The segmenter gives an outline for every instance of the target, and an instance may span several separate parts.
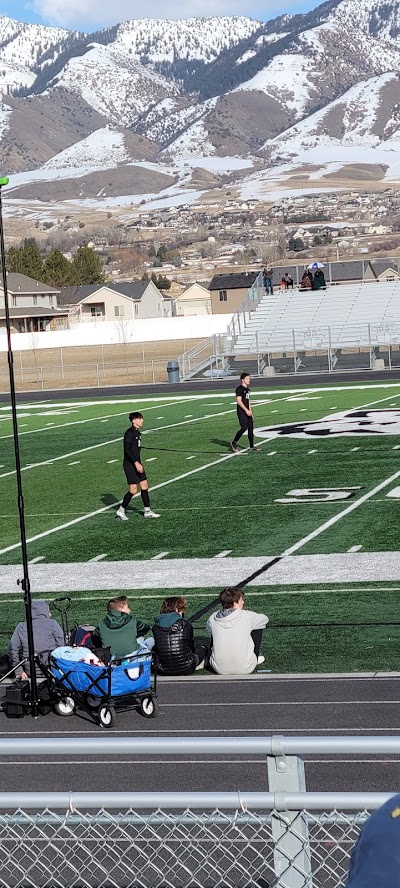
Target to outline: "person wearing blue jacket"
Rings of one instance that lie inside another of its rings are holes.
[[[366,823],[353,849],[346,888],[400,888],[400,794],[392,796],[381,808],[373,813]]]

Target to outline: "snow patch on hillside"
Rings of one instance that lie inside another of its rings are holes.
[[[284,103],[289,109],[294,110],[299,118],[304,112],[309,100],[312,87],[310,80],[310,74],[314,67],[312,59],[299,55],[289,53],[275,57],[268,66],[257,73],[254,77],[235,88],[232,92],[236,92],[249,90],[262,91]]]
[[[10,122],[10,118],[12,111],[10,107],[3,103],[0,103],[0,140],[2,139],[8,130]]]
[[[171,82],[110,46],[93,44],[91,49],[84,56],[71,59],[57,78],[56,85],[79,94],[95,110],[116,124],[129,126],[152,104],[177,92],[178,88]]]
[[[323,109],[315,113],[305,120],[288,129],[284,133],[265,143],[264,148],[268,148],[272,160],[310,151],[318,147],[322,149],[344,146],[377,147],[381,141],[379,136],[372,131],[381,107],[381,90],[392,81],[399,83],[396,73],[388,73],[359,83]],[[329,120],[335,112],[342,125],[337,127],[337,136],[329,134]],[[392,132],[392,139],[396,137]]]
[[[127,161],[129,157],[126,151],[123,134],[113,130],[109,125],[95,131],[87,137],[56,155],[44,164],[42,169],[55,169],[59,168],[68,169],[84,169],[88,172],[104,169],[109,169]]]

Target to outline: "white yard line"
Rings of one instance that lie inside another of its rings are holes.
[[[214,556],[216,558],[223,558],[229,555],[232,551],[233,550],[224,550]]]
[[[347,594],[360,591],[367,592],[387,591],[397,593],[400,591],[400,587],[382,587],[381,585],[372,588],[363,586],[354,588],[350,587],[340,588],[318,589],[307,589],[279,590],[269,591],[265,586],[265,591],[259,592],[255,592],[250,586],[247,595],[255,598],[259,597],[284,596],[288,595],[295,596],[327,594],[325,595]],[[109,598],[109,589],[100,593],[95,591],[90,594],[85,596],[79,595],[79,601],[103,601]],[[141,595],[135,592],[135,601],[152,601],[160,599],[160,591],[158,590],[153,593]],[[17,594],[10,592],[9,588],[2,590],[0,587],[0,595],[7,595],[7,601],[10,603],[20,603],[22,596],[12,597]],[[189,600],[193,597],[198,600],[199,594],[196,589],[192,590],[186,587],[181,587],[185,589],[185,596]],[[215,591],[204,590],[203,594],[206,599],[207,597],[215,598]],[[52,601],[51,595],[58,595],[57,590],[52,593],[42,593],[45,600]],[[6,566],[0,566],[0,583],[1,581],[1,573],[5,572]]]
[[[169,553],[168,551],[164,551],[166,552],[161,552],[151,558],[152,561],[156,561],[161,560],[166,557]]]
[[[312,540],[314,539],[361,506],[377,493],[392,483],[400,477],[400,471],[398,471],[380,483],[353,503],[324,523],[319,527],[293,545],[289,547],[282,553],[282,558],[290,555],[302,548]]]
[[[190,590],[197,598],[205,589],[214,590],[221,587],[240,584],[247,577],[248,594],[258,595],[264,589],[272,589],[266,594],[283,595],[294,594],[302,596],[310,594],[320,594],[320,587],[331,582],[334,576],[338,583],[352,587],[354,583],[393,582],[398,584],[400,573],[400,553],[376,552],[371,553],[359,552],[338,554],[300,555],[274,558],[273,554],[244,558],[228,556],[221,558],[175,558],[170,555],[162,559],[112,560],[103,561],[99,564],[79,561],[61,564],[47,563],[33,565],[31,571],[32,590],[42,593],[77,592],[81,595],[95,592],[102,593],[115,589],[131,591],[133,587],[144,592],[148,590],[149,597],[158,597],[155,593],[159,590],[175,589]],[[0,594],[8,597],[20,574],[20,567],[16,564],[0,566]],[[306,586],[305,577],[310,590],[300,591],[298,586]],[[399,593],[394,588],[389,591],[393,598]],[[331,596],[336,591],[334,587],[325,594]],[[49,535],[48,531],[39,536]]]
[[[104,554],[100,554],[90,559],[89,558],[89,563],[92,562],[99,562],[103,560],[107,557],[107,553],[102,553]]]
[[[45,560],[45,556],[38,556],[28,561],[28,564],[35,564]]]
[[[324,523],[318,528],[284,551],[281,556],[283,558],[294,553],[367,501],[378,492],[388,486],[400,477],[400,470],[386,479],[341,512]],[[53,534],[115,508],[116,503],[114,503],[42,532],[26,540],[28,544]],[[237,454],[230,453],[225,456],[168,480],[153,486],[152,490],[159,489],[198,473],[237,456]],[[67,455],[68,456],[94,449],[99,446],[105,446],[110,443],[115,443],[121,440],[120,437],[111,441],[88,447]],[[21,544],[17,542],[0,550],[0,556],[19,548]],[[200,421],[210,417],[206,416],[188,420],[172,425],[174,427]],[[65,458],[64,455],[35,465],[41,465]],[[171,425],[148,430],[148,433],[171,427]],[[235,412],[235,408],[221,412],[218,416]],[[360,407],[354,407],[348,409],[362,409],[373,404],[369,403]],[[384,398],[371,403],[379,403],[390,398]],[[10,472],[0,476],[1,478],[16,472]],[[268,442],[260,441],[259,446]],[[250,448],[244,448],[241,452],[245,452]]]
[[[93,511],[63,524],[57,526],[27,539],[28,544],[37,540],[41,539],[65,529],[108,511],[121,503],[120,501]],[[225,456],[168,480],[151,487],[152,491],[165,487],[212,467],[225,461],[236,457],[236,454],[229,453]],[[20,548],[20,542],[6,547],[0,550],[0,555]],[[137,493],[134,498],[139,497]],[[118,437],[117,441],[121,440]]]
[[[33,429],[25,432],[21,432],[19,436],[25,435],[29,435],[40,432],[50,431],[49,425],[51,425],[51,430],[73,426],[93,422],[105,422],[115,417],[123,416],[127,416],[127,411],[125,410],[121,412],[97,416],[80,420],[76,420],[71,422],[67,422],[56,425],[52,423],[38,429]],[[181,403],[185,403],[185,401],[172,401],[162,406],[166,408],[172,406],[176,406]],[[159,404],[146,407],[146,413],[150,410],[159,409]],[[13,434],[0,436],[0,440],[12,439]],[[190,401],[192,399],[186,399]]]
[[[120,436],[109,441],[103,442],[73,451],[72,452],[55,457],[36,463],[25,466],[21,468],[21,471],[25,471],[43,466],[52,464],[54,462],[69,458],[78,454],[85,453],[92,450],[122,441]],[[0,479],[2,479],[16,474],[16,470],[12,470],[0,475]],[[75,462],[69,465],[76,465],[79,461]]]
[[[122,435],[117,438],[113,439],[73,451],[68,453],[26,466],[22,467],[22,471],[43,466],[52,464],[53,462],[68,458],[75,455],[93,450],[97,448],[107,446],[122,441]],[[165,426],[151,428],[143,432],[143,435],[148,435],[158,431],[171,428],[175,428],[218,416],[222,416],[236,412],[234,408],[217,414],[207,414],[203,416],[170,424]],[[8,477],[16,474],[15,469],[0,475],[0,479]],[[229,454],[231,456],[237,454]]]

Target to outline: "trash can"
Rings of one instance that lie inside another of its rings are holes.
[[[179,369],[179,365],[178,361],[174,360],[170,360],[167,364],[167,368],[168,382],[171,383],[179,383],[180,379]]]

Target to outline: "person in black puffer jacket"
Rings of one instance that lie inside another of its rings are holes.
[[[186,598],[179,596],[171,596],[163,600],[159,614],[155,616],[152,630],[155,641],[155,652],[157,656],[157,666],[159,673],[171,675],[190,675],[197,669],[203,668],[207,650],[205,646],[195,644],[192,624],[184,616],[187,606]]]

